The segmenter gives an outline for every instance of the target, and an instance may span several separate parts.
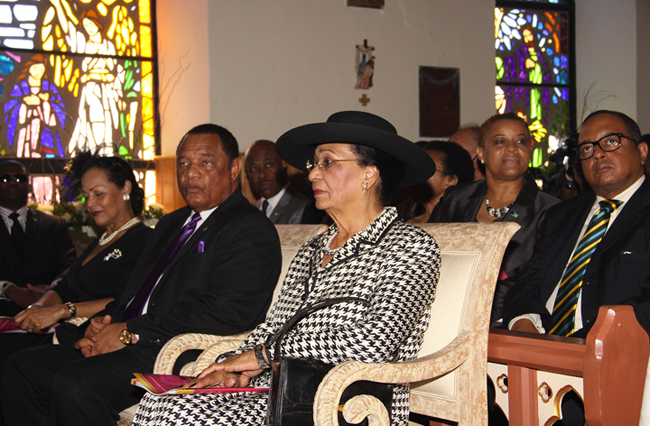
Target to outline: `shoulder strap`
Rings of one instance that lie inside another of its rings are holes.
[[[336,304],[349,301],[355,301],[363,304],[367,306],[371,303],[364,299],[352,297],[342,297],[340,298],[332,298],[300,309],[277,331],[266,340],[265,347],[270,348],[275,342],[275,348],[274,359],[279,361],[281,342],[283,337],[298,321],[312,313],[323,308]]]

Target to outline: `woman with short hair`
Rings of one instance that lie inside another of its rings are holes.
[[[491,317],[491,327],[498,326],[502,313],[505,294],[515,280],[520,270],[531,256],[538,229],[548,209],[553,205],[559,203],[558,199],[540,191],[532,177],[527,172],[532,153],[533,141],[526,122],[514,113],[493,115],[481,125],[479,136],[478,158],[485,168],[485,180],[449,187],[429,218],[429,223],[458,222],[488,222],[501,221],[518,223],[521,227],[514,235],[507,247],[502,264],[494,299]]]

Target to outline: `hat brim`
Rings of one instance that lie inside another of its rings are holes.
[[[388,154],[405,165],[406,170],[402,185],[409,186],[420,183],[428,179],[435,171],[435,163],[427,153],[409,140],[393,133],[367,126],[346,123],[328,122],[303,125],[286,132],[276,141],[276,149],[279,155],[288,163],[299,170],[307,171],[306,164],[307,160],[313,159],[315,150],[318,145],[329,143],[343,143],[358,144],[368,146]]]

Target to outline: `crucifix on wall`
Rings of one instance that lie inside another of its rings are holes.
[[[373,86],[374,63],[375,58],[372,54],[375,48],[373,46],[369,46],[367,39],[364,39],[363,45],[356,45],[356,58],[355,62],[357,74],[357,79],[354,88],[366,90]]]

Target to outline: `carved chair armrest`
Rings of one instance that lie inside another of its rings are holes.
[[[245,339],[246,335],[237,335],[235,336],[227,336],[222,340],[210,346],[201,353],[192,366],[192,371],[189,370],[190,364],[187,365],[188,369],[188,374],[193,375],[197,375],[215,361],[218,356],[224,353],[235,350],[242,344]]]
[[[189,333],[176,336],[168,341],[162,348],[157,357],[154,366],[154,372],[157,374],[172,374],[174,365],[178,357],[184,352],[190,350],[204,350],[213,345],[225,339],[242,338],[241,336],[245,337],[248,333],[232,336],[220,336],[196,333]]]
[[[314,402],[314,421],[317,426],[338,426],[338,415],[339,403],[342,393],[350,384],[361,380],[385,383],[409,383],[438,377],[453,371],[465,362],[468,358],[472,348],[471,332],[463,332],[445,347],[436,352],[421,358],[400,363],[368,364],[357,361],[347,361],[333,368],[325,377],[318,388]],[[343,408],[343,414],[347,422],[357,423],[367,416],[372,417],[376,425],[389,425],[388,413],[382,403],[372,396],[363,394],[363,398],[357,397],[350,399]]]

